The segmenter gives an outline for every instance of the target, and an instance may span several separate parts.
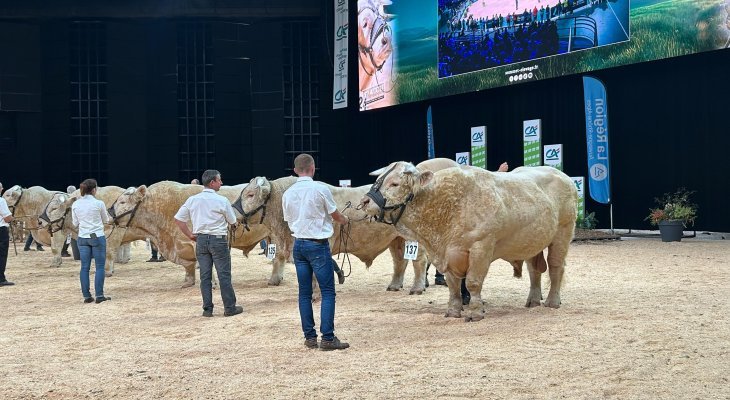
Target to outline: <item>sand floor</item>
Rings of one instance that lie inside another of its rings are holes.
[[[7,275],[17,286],[0,288],[0,398],[146,399],[361,398],[648,399],[730,399],[730,317],[730,240],[686,240],[680,243],[661,243],[657,238],[619,241],[581,243],[572,245],[560,309],[523,308],[530,281],[511,278],[511,267],[503,261],[494,262],[486,282],[487,318],[475,324],[444,317],[449,289],[433,285],[421,296],[385,291],[391,275],[390,256],[383,253],[369,270],[356,259],[346,284],[337,286],[336,334],[353,346],[346,351],[328,352],[305,349],[300,329],[294,266],[288,266],[282,286],[267,287],[270,268],[263,256],[253,255],[247,260],[234,250],[234,287],[245,314],[223,318],[219,293],[215,291],[215,318],[201,318],[199,288],[180,289],[184,269],[171,263],[146,263],[149,254],[143,244],[132,248],[132,263],[117,266],[116,275],[106,280],[106,293],[114,300],[100,304],[83,304],[78,284],[78,263],[65,259],[62,268],[49,268],[50,253],[24,252],[9,257]],[[409,287],[413,274],[409,270],[406,279]]]

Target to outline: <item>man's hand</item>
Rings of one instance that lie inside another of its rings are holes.
[[[196,242],[197,236],[198,235],[193,234],[187,237],[192,241]]]

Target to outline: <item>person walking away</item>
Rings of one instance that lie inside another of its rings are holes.
[[[284,217],[295,239],[293,254],[297,274],[299,290],[299,310],[306,347],[324,350],[340,350],[348,348],[350,344],[340,341],[334,334],[335,297],[334,266],[328,240],[334,233],[333,220],[343,225],[349,224],[349,218],[338,211],[331,192],[325,185],[312,179],[315,173],[315,162],[310,154],[299,154],[294,161],[294,171],[300,178],[283,194],[282,203]],[[318,346],[312,307],[312,274],[315,275],[321,291],[320,330],[323,338]]]
[[[243,307],[236,305],[236,298],[231,279],[231,259],[227,241],[228,225],[236,224],[236,217],[228,199],[216,193],[222,185],[221,173],[216,170],[206,170],[202,177],[203,191],[188,198],[175,215],[175,222],[184,235],[196,243],[196,256],[200,271],[200,286],[203,303],[203,317],[212,317],[214,305],[212,298],[212,269],[215,264],[221,295],[224,306],[224,316],[233,316],[243,312]],[[193,232],[188,228],[187,222],[192,222]]]
[[[95,198],[98,183],[93,179],[86,179],[80,185],[80,191],[81,197],[72,204],[72,223],[78,230],[78,237],[77,242],[81,260],[80,281],[82,294],[84,298],[84,303],[90,303],[94,301],[98,304],[112,299],[104,295],[105,268],[106,254],[106,240],[104,232],[104,224],[110,223],[110,217],[103,202]],[[93,257],[95,264],[95,277],[94,281],[95,299],[90,295],[90,284],[89,277],[91,260]]]

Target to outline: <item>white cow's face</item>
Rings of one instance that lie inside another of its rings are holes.
[[[428,183],[433,175],[430,171],[420,172],[412,163],[402,162],[396,162],[383,169],[377,171],[380,173],[368,196],[363,197],[361,204],[363,210],[370,216],[375,216],[379,214],[382,208],[397,205],[403,204],[411,200],[419,191],[422,186]],[[384,202],[379,203],[374,199],[378,197],[378,193],[382,196]]]
[[[146,195],[146,185],[142,185],[137,188],[131,187],[125,190],[117,199],[113,205],[110,213],[114,217],[119,217],[124,214],[129,213],[143,200]]]
[[[18,185],[14,185],[14,186],[6,190],[3,196],[7,203],[8,207],[14,207],[21,196],[22,192],[22,188]]]
[[[47,206],[46,211],[47,220],[39,217],[39,223],[42,228],[47,228],[49,221],[57,221],[64,217],[73,204],[78,199],[75,197],[71,197],[67,195],[58,195],[53,197]]]
[[[241,196],[242,200],[241,203],[243,211],[247,214],[255,210],[264,205],[271,191],[271,186],[269,181],[264,177],[254,177],[244,189]]]

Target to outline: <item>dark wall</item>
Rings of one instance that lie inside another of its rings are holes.
[[[730,80],[724,79],[730,60],[730,51],[723,50],[590,73],[605,83],[608,93],[614,212],[614,227],[649,228],[644,220],[655,197],[683,186],[697,191],[693,198],[699,206],[698,230],[730,231],[730,213],[725,212],[724,201],[730,194],[727,176],[726,150],[730,147],[730,138],[726,133],[727,95],[730,91]],[[456,152],[469,150],[469,130],[471,126],[487,125],[488,169],[495,170],[504,159],[514,168],[522,164],[522,120],[541,118],[543,128],[543,144],[564,143],[565,173],[574,176],[586,176],[587,171],[581,75],[560,78],[392,107],[359,114],[352,106],[348,111],[336,112],[338,118],[347,120],[347,146],[348,158],[349,172],[355,184],[373,183],[368,171],[398,160],[420,161],[426,158],[426,111],[429,104],[433,106],[436,156],[452,158]],[[587,212],[596,212],[601,227],[609,227],[608,207],[588,200],[586,206]],[[333,137],[342,133],[331,125],[328,136]]]

